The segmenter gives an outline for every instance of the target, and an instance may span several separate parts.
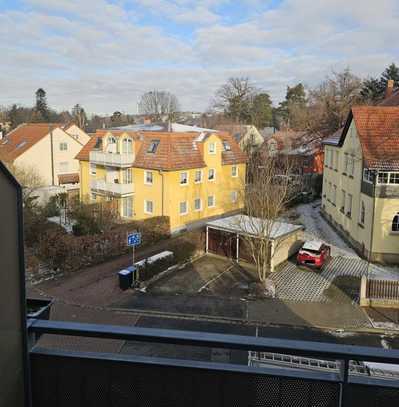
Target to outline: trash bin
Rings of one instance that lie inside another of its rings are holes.
[[[118,272],[119,280],[119,286],[121,290],[125,290],[131,287],[133,280],[133,274],[131,270],[125,269]]]
[[[138,280],[138,270],[136,266],[130,266],[126,269],[129,270],[132,274],[132,283]]]

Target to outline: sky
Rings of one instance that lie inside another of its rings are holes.
[[[141,93],[154,89],[169,91],[177,96],[183,110],[203,111],[209,108],[215,91],[230,77],[249,77],[257,87],[269,92],[275,105],[284,98],[287,86],[301,82],[310,87],[314,86],[332,72],[350,67],[352,72],[362,77],[379,75],[390,62],[399,63],[399,0],[150,0],[0,0],[0,38],[1,44],[0,83],[0,106],[15,103],[29,106],[34,103],[34,93],[39,86],[46,90],[49,105],[57,110],[70,109],[78,102],[88,113],[111,113],[116,110],[135,114]]]

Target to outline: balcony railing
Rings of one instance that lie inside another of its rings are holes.
[[[105,193],[119,196],[132,195],[134,192],[134,183],[127,184],[122,183],[115,183],[107,182],[104,180],[98,180],[94,179],[90,181],[91,190],[95,192]]]
[[[135,158],[133,153],[114,153],[99,151],[91,151],[89,157],[91,163],[98,165],[106,166],[110,166],[124,168],[132,166]]]
[[[273,352],[335,361],[337,368],[330,371],[305,369],[274,365],[264,367],[130,355],[56,350],[33,346],[30,352],[33,407],[39,406],[44,407],[58,405],[89,406],[185,406],[262,406],[285,407],[385,406],[399,406],[399,381],[351,374],[349,370],[350,361],[367,361],[399,364],[399,351],[384,349],[282,339],[132,327],[99,325],[52,321],[28,320],[28,327],[31,347],[36,335],[48,334],[109,339],[201,347],[233,349],[245,352]]]

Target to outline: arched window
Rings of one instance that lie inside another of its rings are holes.
[[[117,146],[115,137],[111,136],[107,138],[107,152],[114,153],[118,152],[117,151]]]
[[[122,141],[122,153],[132,153],[133,151],[133,145],[132,147],[133,142],[132,139],[128,138],[124,138]]]
[[[399,232],[399,213],[397,213],[394,217],[392,223],[392,231],[395,232]]]

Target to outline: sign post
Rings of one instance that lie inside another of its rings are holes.
[[[127,245],[128,247],[132,247],[132,267],[134,267],[135,259],[135,247],[141,244],[141,233],[137,232],[131,232],[127,234]]]

